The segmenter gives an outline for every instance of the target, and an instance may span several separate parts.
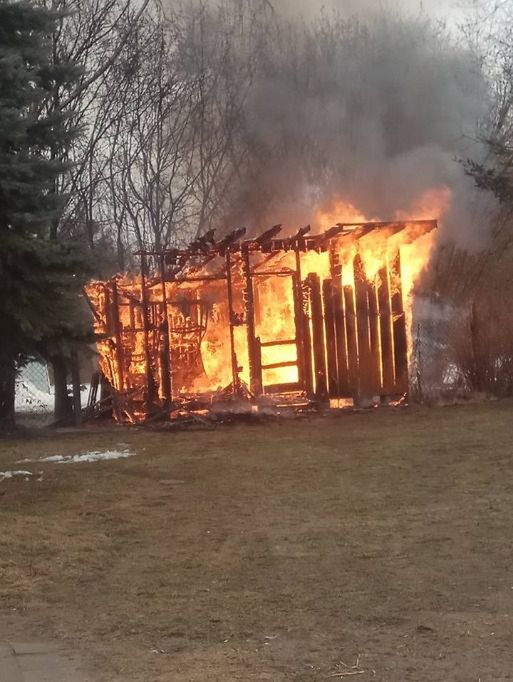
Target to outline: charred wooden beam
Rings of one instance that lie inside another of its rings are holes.
[[[273,347],[285,345],[294,345],[297,343],[297,339],[290,339],[286,340],[278,340],[265,342],[261,342],[260,344],[262,348],[271,347]]]
[[[189,246],[189,250],[196,252],[197,251],[205,252],[216,243],[214,237],[216,231],[215,229],[211,229],[203,235],[196,238]]]
[[[291,367],[296,367],[297,365],[297,361],[293,360],[295,361],[285,361],[267,364],[262,364],[261,367],[262,370],[278,369],[282,368]]]
[[[253,240],[251,240],[253,243],[261,247],[264,247],[269,244],[274,237],[280,232],[282,228],[282,224],[277,224],[262,233],[257,237]]]
[[[227,235],[222,239],[214,245],[215,252],[222,256],[226,255],[226,250],[231,247],[239,240],[244,236],[246,232],[246,228],[240,228],[233,231]]]

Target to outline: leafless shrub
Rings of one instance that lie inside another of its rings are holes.
[[[449,344],[455,363],[469,391],[482,393],[500,398],[513,395],[513,314],[509,306],[504,305],[504,300],[485,293],[476,297],[468,310],[452,323],[449,335]]]

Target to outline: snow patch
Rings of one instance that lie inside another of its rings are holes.
[[[0,472],[0,482],[4,481],[4,480],[22,476],[26,478],[33,476],[31,472],[24,470],[14,470],[12,471],[8,471]]]
[[[46,457],[36,460],[20,460],[23,462],[31,462],[50,462],[59,464],[74,463],[96,462],[99,461],[120,459],[135,456],[136,453],[129,450],[109,450],[105,451],[93,451],[71,455],[57,455]]]

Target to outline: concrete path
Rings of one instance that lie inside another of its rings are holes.
[[[67,655],[64,649],[54,644],[40,642],[34,643],[10,642],[0,641],[0,682],[95,682],[84,673],[79,671],[71,656]]]

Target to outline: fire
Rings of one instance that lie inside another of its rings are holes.
[[[408,350],[411,346],[411,300],[416,281],[430,259],[435,241],[434,218],[441,218],[450,205],[450,191],[445,187],[428,190],[411,209],[397,211],[393,223],[370,219],[353,204],[338,199],[315,214],[316,231],[313,235],[306,229],[282,238],[278,227],[253,239],[240,240],[237,233],[218,242],[198,242],[187,251],[165,254],[147,254],[146,276],[120,275],[109,282],[92,282],[86,290],[95,312],[101,370],[112,386],[116,399],[114,406],[117,419],[138,421],[159,405],[165,411],[179,396],[207,394],[231,396],[246,391],[254,397],[294,392],[309,396],[342,398],[361,395],[392,395],[407,391]]]
[[[343,222],[348,224],[353,223],[360,223],[369,222],[368,218],[351,203],[338,198],[333,201],[333,205],[325,209],[321,209],[316,213],[315,222],[320,232],[338,223]]]

